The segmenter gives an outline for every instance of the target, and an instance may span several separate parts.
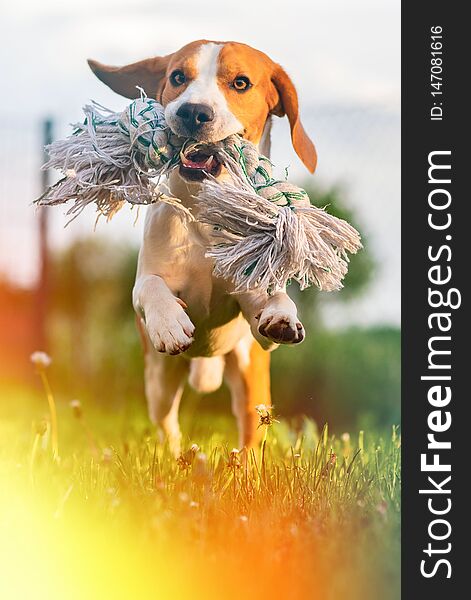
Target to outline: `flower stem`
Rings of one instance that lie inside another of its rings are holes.
[[[265,450],[267,439],[268,430],[268,426],[265,425],[264,429],[264,433],[261,446],[260,455],[260,471],[259,486],[259,490],[260,492],[261,488],[262,479],[265,480]]]
[[[34,465],[36,457],[39,442],[40,438],[41,437],[39,433],[36,433],[34,439],[31,454],[29,468],[30,466],[30,478],[32,486],[34,486]]]
[[[48,403],[49,407],[51,423],[51,440],[53,459],[55,461],[59,460],[58,441],[58,435],[57,414],[56,407],[52,391],[48,380],[44,370],[40,370],[39,373],[45,390]]]

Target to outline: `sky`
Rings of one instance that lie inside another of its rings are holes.
[[[339,184],[349,205],[354,209],[378,264],[377,275],[363,297],[347,306],[326,301],[327,316],[335,324],[399,323],[400,311],[400,0],[366,0],[256,1],[218,2],[214,0],[186,1],[81,0],[80,4],[53,0],[16,3],[2,1],[0,29],[0,71],[3,79],[0,94],[0,271],[24,285],[34,280],[37,264],[34,212],[30,204],[39,191],[38,169],[42,159],[40,151],[40,122],[46,116],[54,117],[57,137],[66,135],[68,123],[81,119],[81,107],[91,99],[116,110],[124,108],[126,101],[106,88],[89,71],[85,58],[92,57],[106,63],[120,65],[151,56],[168,53],[195,39],[236,40],[258,47],[284,66],[297,86],[304,124],[317,146],[320,164],[312,180],[291,149],[287,119],[276,119],[273,135],[273,161],[282,168],[290,166],[290,178],[299,183],[313,182],[324,187]],[[68,244],[74,237],[93,232],[94,215],[90,210],[64,231],[64,213],[59,207],[52,216],[51,241],[56,248]],[[142,216],[134,225],[134,215],[125,210],[109,224],[99,224],[98,233],[138,244],[142,229]]]

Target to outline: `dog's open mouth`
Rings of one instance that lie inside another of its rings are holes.
[[[194,181],[201,181],[209,175],[216,177],[221,173],[221,164],[215,155],[211,151],[210,147],[199,147],[195,149],[181,150],[180,155],[181,163],[179,169],[180,175],[187,180]]]

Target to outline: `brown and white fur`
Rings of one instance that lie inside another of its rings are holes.
[[[179,452],[180,436],[178,409],[183,387],[187,380],[195,390],[205,393],[217,390],[225,378],[232,396],[232,407],[238,423],[240,448],[255,444],[258,420],[255,408],[258,404],[270,405],[269,352],[281,343],[294,344],[301,342],[305,334],[294,303],[283,290],[269,296],[256,290],[234,295],[229,282],[213,277],[211,260],[205,258],[206,226],[196,222],[186,222],[174,207],[163,204],[148,207],[133,296],[133,302],[145,351],[145,386],[150,417],[153,422],[162,426],[174,451]],[[167,124],[176,134],[208,142],[218,141],[238,132],[260,147],[262,154],[269,155],[270,115],[287,116],[290,122],[292,142],[297,153],[311,173],[316,167],[316,152],[300,121],[296,90],[286,72],[263,53],[241,43],[200,40],[189,44],[173,54],[144,60],[124,67],[109,67],[93,61],[88,61],[95,74],[116,92],[129,98],[139,97],[138,85],[164,105]],[[168,184],[171,194],[191,209],[200,184],[184,169],[172,171]]]

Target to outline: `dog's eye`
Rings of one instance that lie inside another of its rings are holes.
[[[170,83],[176,87],[180,86],[184,84],[186,80],[186,78],[184,74],[181,70],[176,70],[171,73],[170,78]]]
[[[237,76],[233,81],[231,85],[238,92],[243,92],[248,90],[252,85],[248,77],[244,76]]]

